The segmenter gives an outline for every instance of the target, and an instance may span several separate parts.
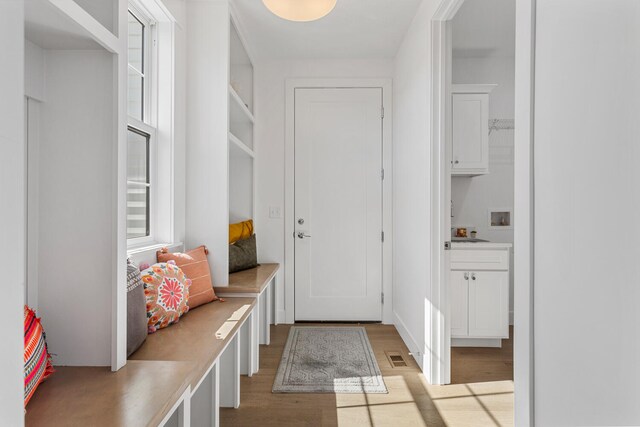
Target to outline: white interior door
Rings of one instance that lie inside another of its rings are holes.
[[[382,88],[353,88],[331,89],[314,88],[295,90],[295,219],[295,320],[359,321],[381,321],[382,315]]]

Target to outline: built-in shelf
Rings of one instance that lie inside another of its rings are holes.
[[[230,11],[229,34],[229,65],[228,98],[229,168],[228,175],[229,179],[228,196],[229,207],[228,218],[230,223],[253,219],[255,215],[255,176],[254,108],[254,74],[253,65],[233,7],[233,2],[229,2]]]
[[[240,153],[239,154],[253,158],[255,157],[254,151],[250,148],[243,142],[230,132],[229,131],[228,137],[229,135],[230,147],[230,151],[231,155]]]
[[[127,48],[112,30],[126,19],[126,2],[122,0],[24,0],[24,11],[25,67],[28,87],[44,97],[29,103],[29,112],[39,118],[29,123],[25,137],[28,143],[29,195],[28,208],[39,221],[28,220],[27,245],[36,256],[27,273],[29,288],[26,303],[37,306],[39,316],[45,319],[49,349],[53,355],[53,364],[60,366],[109,366],[116,371],[126,363],[126,246],[121,244],[126,238],[126,222],[121,220],[126,204],[126,170],[126,132],[121,124],[126,122],[126,74],[113,65],[126,63]],[[98,265],[96,277],[88,283],[80,278],[69,277],[68,272],[77,260],[84,265],[96,259],[110,259]],[[82,170],[87,158],[103,158],[104,167],[92,170],[90,176]],[[81,197],[69,198],[67,188],[70,182]],[[74,294],[73,300],[63,301],[57,296]],[[74,260],[63,255],[75,250]],[[92,345],[81,338],[91,335]],[[82,143],[91,133],[91,144]],[[95,188],[107,188],[107,192],[95,192]],[[51,199],[60,202],[52,208]],[[37,257],[40,250],[48,257]],[[69,233],[77,225],[79,232]],[[87,226],[87,221],[101,226]]]
[[[119,42],[117,37],[80,6],[72,0],[26,0],[25,5],[25,37],[36,45],[46,49],[71,49],[75,50],[82,49],[105,49],[111,53],[117,53],[119,49]]]
[[[231,122],[243,122],[247,121],[254,124],[254,117],[252,113],[244,102],[240,96],[230,84],[229,87],[229,92],[231,103]]]

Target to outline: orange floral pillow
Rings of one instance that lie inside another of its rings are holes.
[[[153,333],[162,328],[178,322],[180,317],[189,311],[188,303],[189,293],[189,289],[191,285],[191,280],[186,277],[180,268],[176,266],[174,262],[169,263],[159,263],[152,266],[145,270],[141,273],[144,286],[148,324],[148,332]]]

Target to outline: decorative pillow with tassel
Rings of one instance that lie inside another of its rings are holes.
[[[209,252],[207,248],[203,245],[184,253],[170,253],[166,247],[156,253],[158,263],[164,262],[175,261],[176,264],[192,282],[189,292],[189,308],[192,309],[198,306],[217,300],[213,287],[210,269],[207,256]]]
[[[26,407],[40,383],[53,374],[54,370],[51,361],[51,357],[48,351],[45,334],[40,319],[36,317],[35,312],[26,305],[24,307],[24,403]]]
[[[148,332],[153,333],[162,328],[178,322],[181,316],[188,312],[189,289],[191,285],[191,280],[186,277],[182,270],[173,261],[166,263],[159,263],[152,266],[145,270],[141,273],[145,292],[148,327]]]

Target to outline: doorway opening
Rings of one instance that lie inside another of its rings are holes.
[[[440,304],[448,309],[432,318],[432,348],[437,349],[432,368],[433,382],[439,384],[514,379],[516,418],[527,424],[532,420],[531,362],[532,336],[530,267],[531,263],[531,149],[533,36],[532,32],[533,4],[516,11],[513,2],[465,0],[449,0],[442,3],[432,22],[433,74],[433,173],[432,186],[434,219],[432,227],[434,237],[432,278]],[[458,26],[463,30],[456,33],[456,20],[468,21]],[[503,244],[500,251],[489,242]],[[470,362],[492,359],[488,364]],[[503,34],[508,30],[511,35],[508,41]],[[514,357],[519,363],[514,370]],[[514,345],[514,330],[518,337]],[[484,27],[485,35],[478,36]],[[517,245],[517,252],[510,248]]]

